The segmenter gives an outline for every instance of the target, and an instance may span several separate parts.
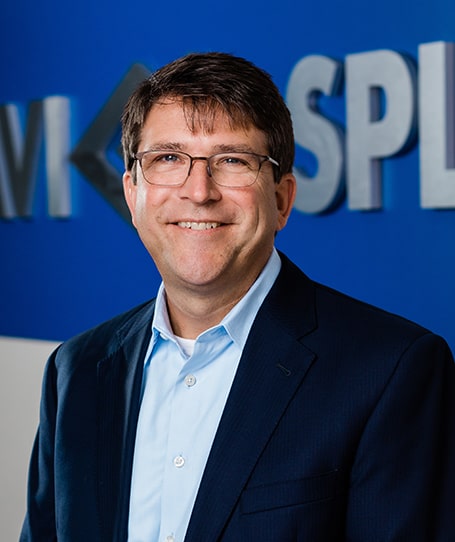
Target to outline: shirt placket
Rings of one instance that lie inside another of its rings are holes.
[[[195,454],[199,455],[198,462],[201,458],[197,440],[199,436],[194,430],[201,421],[201,405],[212,402],[210,383],[205,379],[210,372],[208,361],[217,357],[218,351],[222,350],[229,339],[224,331],[212,332],[214,342],[209,343],[200,342],[196,344],[194,354],[184,365],[176,381],[173,393],[171,413],[169,423],[168,441],[164,474],[161,505],[161,528],[160,541],[182,542],[186,528],[186,519],[190,515],[200,480],[201,472],[195,468]]]

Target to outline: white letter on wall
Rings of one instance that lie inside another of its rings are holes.
[[[421,177],[420,192],[420,200],[422,208],[455,208],[455,150],[455,139],[454,135],[455,125],[455,44],[451,43],[437,42],[419,45],[419,122],[420,144],[420,173]]]
[[[362,210],[382,208],[381,171],[381,159],[395,154],[404,148],[414,136],[416,119],[415,76],[413,66],[404,56],[392,51],[382,50],[350,55],[346,59],[347,117],[347,179],[349,208]],[[381,93],[383,91],[384,103],[381,103]],[[381,115],[382,107],[385,112]]]
[[[343,173],[344,163],[343,150],[344,140],[342,130],[322,116],[317,107],[317,98],[320,93],[327,95],[334,95],[338,92],[341,82],[342,65],[338,62],[323,56],[314,55],[306,57],[299,61],[293,70],[290,77],[287,94],[287,102],[293,118],[294,130],[296,143],[315,154],[318,161],[318,170],[316,175],[311,178],[304,173],[301,168],[295,168],[295,173],[298,185],[297,197],[294,206],[300,211],[308,213],[319,213],[327,210],[336,204],[343,191]]]
[[[48,211],[50,216],[58,218],[69,217],[71,213],[70,175],[68,158],[70,151],[70,103],[68,98],[61,96],[47,97],[43,102],[46,155],[46,161],[48,196]]]

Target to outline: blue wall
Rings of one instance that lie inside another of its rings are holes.
[[[75,145],[132,64],[140,63],[152,69],[191,51],[221,50],[247,57],[270,72],[284,94],[294,65],[306,55],[321,54],[344,61],[346,55],[380,49],[401,50],[417,60],[418,44],[437,41],[455,42],[455,5],[452,0],[400,0],[386,0],[374,3],[356,0],[299,3],[286,0],[274,5],[257,1],[221,3],[203,1],[194,5],[177,0],[170,6],[140,1],[124,3],[81,1],[68,5],[52,0],[39,3],[21,0],[2,6],[0,105],[13,102],[25,108],[31,101],[58,94],[70,97],[72,141]],[[158,274],[132,228],[123,220],[76,169],[72,167],[73,216],[62,220],[48,217],[46,208],[45,171],[41,164],[32,218],[0,221],[0,335],[6,335],[61,340],[153,296],[159,282]],[[349,211],[345,201],[333,212],[313,217],[294,210],[288,228],[278,236],[277,245],[311,276],[359,298],[415,320],[445,336],[455,349],[455,260],[452,241],[455,228],[455,210],[421,210],[419,202],[418,143],[408,153],[384,161],[384,208],[374,212]],[[326,105],[344,123],[344,94]]]

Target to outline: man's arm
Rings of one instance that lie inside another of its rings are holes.
[[[29,473],[27,503],[27,510],[19,542],[49,542],[57,540],[55,522],[54,470],[54,444],[56,411],[57,407],[56,386],[55,351],[47,363],[44,375],[40,411],[40,422],[33,448],[30,464]]]
[[[453,542],[455,538],[455,365],[449,349],[443,340],[432,334],[427,334],[416,341],[402,356],[367,423],[357,452],[352,472],[347,522],[347,540],[351,542],[405,542]]]

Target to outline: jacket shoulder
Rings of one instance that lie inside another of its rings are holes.
[[[305,275],[298,267],[286,258],[282,256],[283,265],[281,279],[276,291],[275,306],[283,302],[289,308],[294,322],[305,320],[307,331],[311,331],[319,337],[323,334],[330,337],[334,343],[338,341],[361,344],[377,345],[386,343],[393,344],[407,344],[425,335],[434,335],[430,330],[404,317],[355,298],[345,293],[313,280]]]
[[[325,285],[313,281],[315,291],[315,295],[317,302],[319,318],[327,322],[338,321],[342,328],[348,326],[359,331],[369,328],[384,336],[395,331],[400,334],[419,336],[427,334],[432,332],[423,326],[400,315],[358,299]]]
[[[81,359],[85,360],[94,358],[99,359],[107,357],[119,349],[126,337],[142,331],[149,325],[151,326],[155,301],[154,299],[139,305],[73,337],[64,342],[57,350],[57,364],[59,360],[71,358],[72,360]]]

